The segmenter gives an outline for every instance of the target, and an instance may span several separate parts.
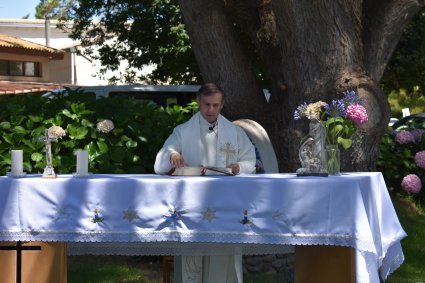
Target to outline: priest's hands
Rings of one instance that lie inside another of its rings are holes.
[[[184,167],[187,166],[187,165],[184,160],[180,153],[176,152],[172,152],[170,156],[170,163],[173,167],[178,168]]]
[[[238,163],[234,163],[236,164],[231,164],[226,167],[231,168],[233,174],[239,174],[240,170],[240,167]]]

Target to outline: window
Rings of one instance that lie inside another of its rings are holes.
[[[7,76],[19,76],[36,77],[40,77],[41,75],[41,64],[38,62],[16,61],[0,60],[0,75]]]

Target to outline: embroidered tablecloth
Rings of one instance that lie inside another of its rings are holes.
[[[91,175],[86,178],[76,178],[70,175],[61,175],[55,179],[44,179],[39,175],[29,175],[23,178],[0,177],[0,241],[55,241],[68,242],[71,254],[94,254],[183,255],[188,254],[205,255],[238,253],[247,254],[263,254],[284,252],[294,245],[327,245],[348,246],[356,249],[357,282],[379,282],[378,271],[384,279],[404,261],[400,240],[406,236],[398,220],[381,173],[366,173],[345,173],[340,176],[320,177],[298,177],[293,174],[276,174],[186,177],[149,175]]]

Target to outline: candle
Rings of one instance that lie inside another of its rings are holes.
[[[11,171],[12,175],[22,175],[23,173],[23,151],[21,150],[12,150],[11,153]]]
[[[85,150],[77,150],[76,153],[77,159],[76,170],[76,174],[79,175],[83,176],[88,174],[88,152]]]

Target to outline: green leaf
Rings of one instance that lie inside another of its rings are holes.
[[[68,126],[69,137],[72,139],[81,140],[79,139],[84,139],[88,132],[88,129],[84,127],[82,127]]]
[[[20,126],[15,126],[14,129],[13,129],[15,133],[24,134],[26,134],[26,131],[24,127]]]
[[[72,119],[73,120],[77,120],[78,116],[76,114],[72,114],[69,110],[65,109],[62,111],[62,114]]]
[[[338,137],[337,142],[342,145],[344,149],[347,149],[351,147],[352,145],[352,140],[350,139],[345,139],[341,137]]]
[[[128,140],[126,143],[126,147],[129,148],[133,148],[137,147],[137,142],[132,140]]]
[[[8,129],[12,128],[11,127],[11,126],[10,122],[1,122],[0,125],[1,128],[5,130]]]
[[[97,143],[99,150],[101,153],[105,153],[108,152],[108,148],[109,149],[107,144],[104,142],[98,141]]]

